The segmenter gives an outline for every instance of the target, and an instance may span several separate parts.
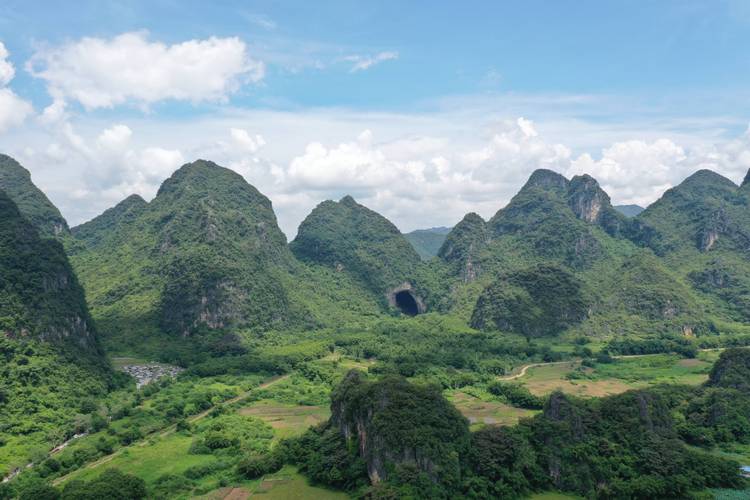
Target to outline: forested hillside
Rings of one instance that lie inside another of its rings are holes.
[[[14,159],[4,154],[0,154],[0,190],[4,191],[9,198],[14,201],[23,216],[34,225],[42,237],[52,236],[57,237],[65,236],[69,231],[67,223],[58,210],[49,200],[46,195],[33,184],[29,172]]]
[[[0,189],[0,314],[0,476],[4,476],[16,467],[23,465],[29,451],[40,448],[46,452],[50,442],[58,444],[75,432],[74,418],[83,402],[102,396],[117,382],[100,345],[96,328],[90,317],[83,292],[59,242],[50,238],[41,238],[33,224],[24,218],[14,202]]]
[[[342,493],[377,498],[516,498],[539,491],[563,491],[594,498],[676,498],[745,488],[736,462],[750,460],[750,403],[747,392],[748,350],[732,347],[750,345],[749,183],[738,186],[712,172],[700,171],[636,216],[624,216],[590,175],[567,178],[548,170],[536,170],[515,197],[488,220],[470,212],[446,235],[435,257],[425,260],[389,220],[348,197],[320,203],[304,221],[291,244],[280,230],[270,200],[234,172],[203,159],[184,165],[168,178],[150,202],[135,194],[71,231],[17,162],[0,162],[0,179],[14,179],[15,199],[0,190],[0,354],[5,361],[0,370],[0,471],[11,480],[0,488],[0,498],[88,498],[116,487],[134,497],[183,498],[216,492],[228,484],[258,492],[270,484],[264,477],[295,478],[310,496]],[[128,375],[112,372],[107,355],[139,377],[140,388]],[[151,365],[160,381],[141,377],[154,360],[179,366]],[[123,471],[105,472],[102,463]]]

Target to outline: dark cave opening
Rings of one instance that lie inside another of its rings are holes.
[[[415,298],[409,290],[404,290],[399,292],[395,296],[395,303],[399,310],[404,314],[410,316],[414,316],[419,314],[419,308]]]

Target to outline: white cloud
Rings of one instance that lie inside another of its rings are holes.
[[[33,109],[31,104],[21,98],[8,88],[0,88],[0,133],[4,132],[9,129],[23,123],[27,117],[33,113]]]
[[[252,136],[247,130],[238,128],[230,128],[230,134],[235,144],[244,152],[254,153],[258,151],[261,147],[265,145],[265,139],[260,135]]]
[[[9,54],[4,44],[0,41],[0,134],[23,123],[27,117],[33,113],[33,108],[30,103],[21,98],[10,89],[6,87],[14,77],[15,71],[13,64],[8,60]]]
[[[354,63],[350,70],[352,72],[366,70],[377,64],[390,60],[396,60],[399,56],[398,52],[392,51],[385,51],[372,55],[353,55],[344,57],[343,60]]]
[[[27,64],[27,68],[33,75],[46,81],[50,94],[58,100],[78,101],[87,109],[108,108],[130,102],[144,106],[166,99],[194,101],[224,101],[245,83],[258,82],[263,78],[265,69],[263,63],[250,57],[245,43],[238,38],[222,38],[212,37],[202,40],[190,40],[172,45],[149,40],[145,32],[124,33],[111,39],[87,37],[61,46],[38,50]]]
[[[570,176],[585,172],[597,178],[616,203],[649,203],[699,168],[710,168],[739,182],[750,167],[750,136],[745,133],[722,139],[719,133],[672,134],[631,124],[611,129],[599,127],[596,147],[588,146],[594,123],[556,122],[549,119],[532,120],[488,112],[486,106],[475,113],[463,108],[426,113],[401,114],[338,110],[281,111],[238,110],[181,122],[144,116],[113,124],[73,115],[71,124],[32,130],[25,127],[0,138],[0,149],[15,156],[31,170],[36,180],[74,225],[92,217],[136,191],[148,200],[173,170],[185,162],[204,157],[235,170],[272,200],[282,229],[292,238],[300,222],[320,201],[352,194],[357,200],[391,219],[401,230],[453,224],[471,210],[489,218],[517,192],[535,168],[546,167]],[[37,154],[25,154],[27,147]]]
[[[118,124],[105,130],[100,134],[97,140],[99,147],[106,150],[119,151],[123,150],[128,144],[132,135],[132,131],[127,125]]]
[[[8,60],[9,54],[4,44],[0,41],[0,86],[5,86],[14,78],[15,74],[15,70],[13,64]]]
[[[683,148],[668,139],[659,139],[650,143],[644,141],[634,140],[616,143],[602,151],[600,160],[595,160],[587,152],[574,160],[567,171],[568,175],[588,173],[598,179],[603,188],[616,198],[619,202],[646,205],[653,201],[664,191],[690,174],[691,165],[687,161],[687,155]]]

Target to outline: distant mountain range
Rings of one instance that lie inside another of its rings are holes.
[[[40,278],[43,291],[65,283],[78,298],[62,301],[55,314],[56,321],[71,316],[79,333],[65,336],[60,326],[6,322],[5,328],[17,332],[39,330],[39,339],[73,339],[92,352],[97,352],[97,336],[87,322],[87,308],[74,284],[80,280],[104,344],[109,350],[139,352],[187,364],[198,357],[238,348],[240,332],[328,328],[347,321],[387,314],[433,312],[451,315],[478,329],[517,332],[535,338],[567,331],[590,335],[636,332],[694,334],[725,329],[750,318],[750,184],[737,185],[714,172],[699,171],[642,212],[635,206],[614,207],[595,179],[585,174],[568,179],[550,170],[536,170],[511,202],[487,221],[470,213],[453,228],[438,227],[401,234],[390,221],[349,197],[320,203],[300,225],[297,237],[289,245],[278,226],[270,200],[235,173],[204,159],[184,165],[164,182],[152,202],[133,195],[91,221],[71,229],[48,199],[32,183],[27,171],[7,155],[0,158],[0,187],[5,194],[8,213],[35,230],[24,245],[28,262],[50,262],[44,252],[57,251],[62,272],[51,269],[52,281]],[[53,301],[6,298],[3,312],[18,303],[30,318]],[[64,247],[75,273],[65,271]]]
[[[627,205],[615,205],[614,208],[621,213],[626,216],[630,217],[634,217],[638,215],[646,209],[638,205],[632,204]]]
[[[403,234],[417,252],[422,260],[428,260],[436,256],[445,239],[451,228],[443,226],[416,230]]]

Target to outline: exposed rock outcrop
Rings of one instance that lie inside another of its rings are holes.
[[[360,372],[352,370],[332,394],[331,416],[330,423],[340,431],[347,441],[356,443],[360,455],[366,462],[368,476],[373,484],[387,479],[390,471],[403,466],[415,467],[436,482],[455,478],[459,473],[459,458],[456,452],[466,450],[470,437],[467,421],[441,394],[437,388],[416,386],[399,377],[388,377],[376,382],[367,381]]]
[[[0,332],[12,338],[31,338],[75,348],[89,354],[101,355],[101,351],[85,300],[83,290],[69,264],[61,244],[53,239],[40,237],[38,231],[21,213],[16,204],[0,189],[0,291]]]
[[[474,281],[481,273],[481,264],[478,256],[480,252],[488,242],[489,237],[485,221],[477,213],[469,213],[452,229],[438,252],[438,256],[447,262],[460,267],[460,273],[464,282]]]

